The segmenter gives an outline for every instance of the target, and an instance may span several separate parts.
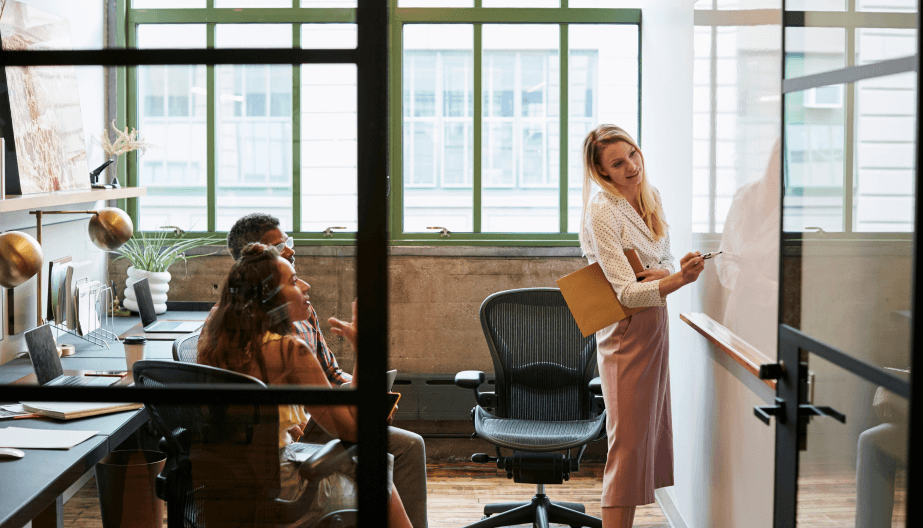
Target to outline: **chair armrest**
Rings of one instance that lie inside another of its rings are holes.
[[[598,395],[602,395],[601,379],[600,377],[596,377],[590,381],[588,386],[589,390],[592,394]]]
[[[486,378],[485,373],[481,371],[476,371],[471,370],[459,372],[455,377],[455,382],[456,386],[463,388],[477,390],[479,386],[485,382]]]
[[[336,439],[330,441],[299,466],[299,473],[302,478],[306,480],[312,480],[329,475],[346,466],[353,463],[353,457],[357,449],[357,445],[353,444],[347,448],[346,444]]]

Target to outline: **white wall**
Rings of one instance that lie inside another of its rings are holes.
[[[88,217],[84,215],[66,216],[47,217],[43,223],[43,251],[46,264],[43,270],[43,280],[47,280],[47,261],[64,256],[72,256],[75,261],[88,259],[96,261],[94,275],[100,279],[104,278],[107,260],[102,252],[90,243],[87,234]],[[66,2],[58,0],[23,0],[24,3],[63,17],[70,21],[72,45],[74,49],[102,49],[105,45],[105,0],[85,0]],[[82,67],[77,69],[77,76],[87,153],[88,164],[92,169],[104,159],[103,151],[90,139],[104,129],[107,120],[104,67]],[[0,363],[7,362],[18,353],[26,350],[23,334],[9,335],[7,293],[4,288],[0,294],[2,339],[0,343]],[[27,212],[0,213],[0,232],[19,229],[35,237],[35,217]],[[16,311],[25,314],[30,314],[33,321],[35,312],[35,278],[15,289]],[[83,210],[106,205],[101,202],[55,208],[59,210]]]
[[[686,527],[769,527],[772,521],[774,430],[753,417],[752,407],[772,400],[773,392],[678,318],[681,312],[724,313],[728,293],[718,280],[712,261],[698,283],[672,294],[669,298],[675,470],[675,485],[658,495],[661,504],[672,502]],[[701,142],[693,142],[710,119],[693,121],[693,113],[703,111],[703,103],[693,99],[693,76],[701,80],[698,62],[694,67],[693,2],[684,0],[655,0],[644,5],[642,28],[643,77],[642,82],[642,144],[653,182],[661,190],[671,234],[671,246],[677,260],[687,252],[717,250],[719,236],[704,237],[693,233],[693,217],[700,215],[701,203],[693,199],[694,159],[709,158]],[[740,165],[753,168],[747,156],[760,156],[764,168],[769,153],[737,152],[746,162]],[[720,101],[705,100],[705,108],[719,108]],[[748,183],[750,177],[735,178],[738,186]],[[747,134],[742,126],[736,128],[738,134]],[[734,99],[723,102],[734,107]]]

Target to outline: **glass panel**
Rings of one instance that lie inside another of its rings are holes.
[[[429,232],[426,227],[443,226],[451,231],[470,232],[473,227],[473,25],[405,25],[403,41],[403,175],[404,195],[403,226],[405,232]]]
[[[167,9],[196,8],[206,8],[206,0],[131,0],[131,9]]]
[[[815,231],[819,229],[825,232],[844,231],[843,209],[845,114],[843,102],[844,85],[836,85],[786,95],[785,114],[785,150],[784,154],[785,186],[783,229],[787,232]]]
[[[560,7],[560,0],[482,0],[482,6],[486,8],[506,7],[511,8],[535,8],[540,7],[545,8],[556,7]]]
[[[164,225],[174,225],[189,231],[204,231],[208,229],[206,190],[207,192],[206,69],[203,65],[189,66],[138,66],[138,128],[144,139],[154,147],[138,158],[139,185],[148,188],[147,196],[139,198],[139,229],[146,231],[155,230]],[[204,48],[206,44],[206,25],[172,24],[138,26],[138,48]],[[125,155],[118,162],[124,163]]]
[[[915,74],[907,73],[861,81],[856,84],[855,130],[856,140],[856,170],[853,227],[854,231],[889,232],[912,232],[914,228],[914,198]]]
[[[302,24],[301,45],[303,49],[349,49],[356,48],[357,44],[357,24]]]
[[[785,78],[793,78],[841,69],[846,66],[845,40],[846,34],[844,28],[790,27],[786,27],[785,32]]]
[[[855,61],[857,65],[866,64],[898,58],[913,56],[916,52],[916,29],[894,29],[860,28],[856,30],[856,56]]]
[[[582,205],[583,169],[582,152],[584,139],[589,131],[602,123],[613,123],[621,127],[637,139],[638,125],[638,27],[634,25],[571,25],[569,29],[568,88],[569,127],[568,142],[568,232],[578,232]]]
[[[214,0],[214,8],[291,8],[292,4],[291,0]]]
[[[558,25],[484,25],[483,30],[483,71],[482,230],[486,232],[559,232],[559,101],[560,81],[558,52],[560,31]]]
[[[329,227],[344,227],[351,231],[357,231],[357,129],[356,100],[357,66],[350,64],[332,64],[328,65],[303,65],[301,76],[301,99],[302,115],[301,130],[302,232],[320,232]]]
[[[575,8],[641,8],[644,4],[644,0],[570,0],[568,3],[568,7]],[[703,2],[700,0],[699,4]]]
[[[908,401],[881,387],[876,386],[813,354],[809,354],[809,370],[814,373],[814,404],[819,407],[828,406],[847,416],[845,425],[829,417],[812,417],[807,427],[807,450],[799,454],[797,525],[802,526],[849,527],[892,527],[905,526],[907,479]],[[870,330],[875,326],[866,324],[864,328]],[[894,358],[895,364],[901,364],[899,358]]]
[[[216,180],[217,231],[227,231],[239,217],[252,212],[266,212],[279,218],[284,231],[292,230],[292,140],[292,67],[285,65],[221,65],[216,68],[216,89],[218,93],[216,124],[217,171]],[[292,26],[269,24],[216,25],[216,48],[238,47],[267,48],[292,46]]]

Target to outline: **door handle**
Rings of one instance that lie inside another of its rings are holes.
[[[846,416],[843,414],[828,406],[817,406],[806,404],[799,405],[799,411],[807,415],[826,417],[830,417],[844,424],[846,423]]]
[[[758,406],[754,406],[754,415],[761,420],[767,425],[770,425],[770,417],[775,416],[778,423],[785,423],[785,404],[783,399],[775,397],[776,405]]]

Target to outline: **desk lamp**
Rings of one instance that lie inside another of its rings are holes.
[[[103,251],[112,251],[124,245],[133,235],[133,224],[129,216],[122,209],[107,207],[98,210],[90,211],[29,211],[36,216],[36,239],[23,232],[11,231],[0,235],[0,286],[11,288],[18,286],[34,276],[38,276],[36,288],[37,314],[37,324],[42,325],[42,274],[43,256],[41,247],[42,235],[42,216],[49,214],[92,214],[88,227],[89,239]]]

